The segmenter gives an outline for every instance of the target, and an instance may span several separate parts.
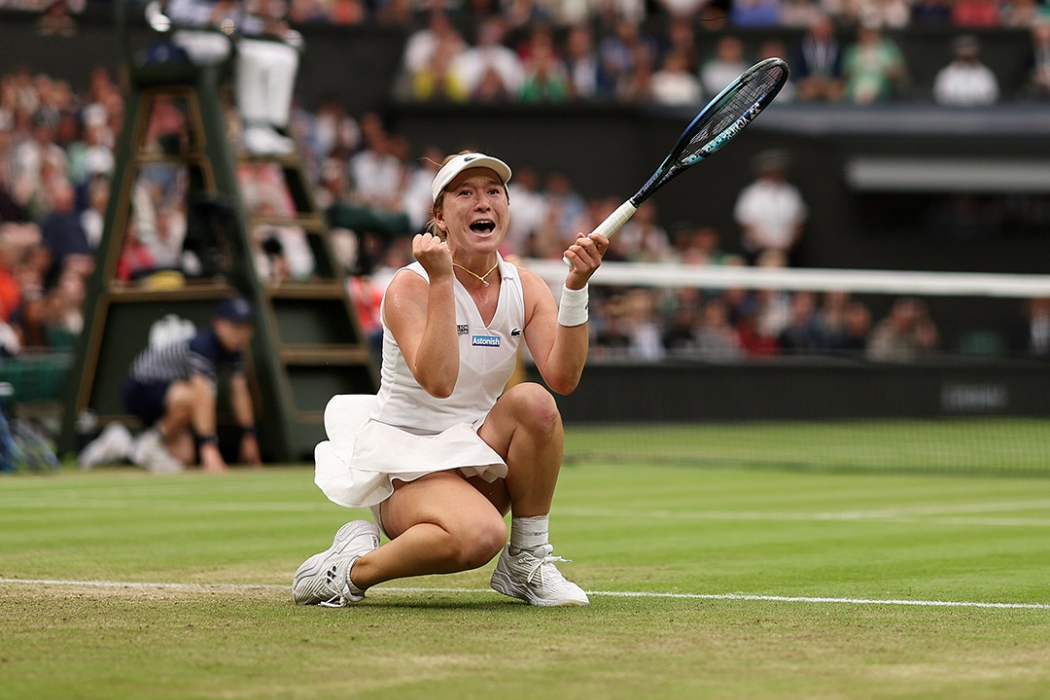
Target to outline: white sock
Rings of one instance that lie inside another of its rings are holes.
[[[549,515],[521,517],[513,517],[511,525],[510,553],[515,555],[526,549],[530,550],[548,543],[548,531]]]

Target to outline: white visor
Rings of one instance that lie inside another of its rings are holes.
[[[467,153],[456,156],[449,161],[438,171],[432,183],[432,201],[436,202],[437,198],[449,183],[462,171],[471,168],[489,168],[497,174],[505,185],[511,178],[512,172],[509,166],[499,159],[479,153]]]

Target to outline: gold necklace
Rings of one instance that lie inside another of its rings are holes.
[[[478,275],[466,267],[454,262],[453,265],[463,270],[484,284],[485,287],[489,287],[490,283],[486,279],[498,266],[498,260],[484,275]]]

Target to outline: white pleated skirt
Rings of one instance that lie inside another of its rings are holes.
[[[348,508],[372,507],[386,500],[393,491],[393,480],[412,481],[431,473],[457,469],[466,476],[478,476],[489,482],[507,476],[507,466],[501,457],[476,434],[481,422],[475,425],[464,423],[457,424],[438,434],[420,435],[369,419],[377,398],[373,395],[337,395],[331,399],[325,410],[324,421],[328,439],[315,447],[315,483],[332,502]]]

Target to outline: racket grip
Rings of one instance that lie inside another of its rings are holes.
[[[598,233],[608,237],[612,235],[625,223],[632,217],[637,210],[637,208],[629,199],[622,204],[594,229],[593,233]],[[563,262],[571,268],[571,263],[567,257],[563,257]]]

